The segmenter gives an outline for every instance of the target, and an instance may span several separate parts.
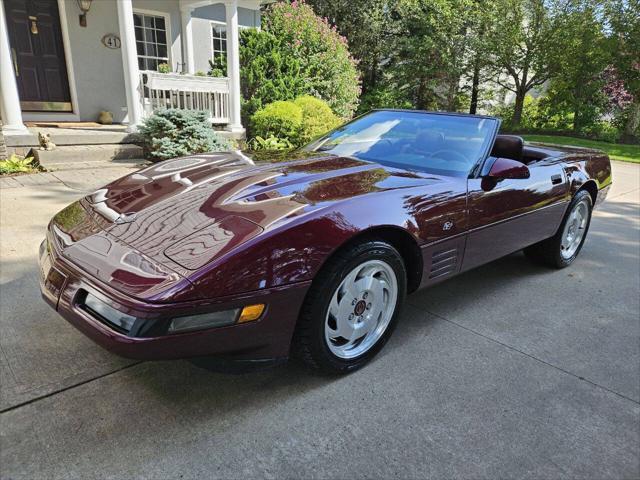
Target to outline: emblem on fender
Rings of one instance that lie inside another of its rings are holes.
[[[443,230],[446,231],[450,230],[452,229],[454,225],[452,221],[448,221],[443,224]]]

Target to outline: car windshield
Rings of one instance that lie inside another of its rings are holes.
[[[325,152],[339,156],[346,156],[374,162],[388,166],[437,174],[457,176],[466,176],[486,152],[499,124],[495,119],[470,116],[400,111],[376,111],[357,119],[333,131],[308,145],[305,150]]]

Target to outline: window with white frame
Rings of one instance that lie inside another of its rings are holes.
[[[227,41],[226,24],[221,22],[212,22],[212,59],[219,62],[226,58],[227,48]]]
[[[149,70],[158,71],[158,65],[163,63],[170,64],[167,37],[167,20],[164,16],[138,12],[134,12],[134,21],[136,42],[138,59],[138,65],[140,70]]]

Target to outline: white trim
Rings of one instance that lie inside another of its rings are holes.
[[[225,4],[230,0],[180,0],[180,8],[200,8],[200,7],[218,4]],[[237,6],[243,8],[251,10],[260,10],[262,0],[237,0]]]
[[[60,23],[67,74],[68,85],[70,93],[72,108],[72,112],[23,112],[23,121],[39,121],[43,122],[52,121],[80,121],[79,107],[71,49],[71,45],[67,18],[65,0],[57,0]]]
[[[128,124],[127,131],[132,132],[137,130],[139,124],[142,120],[143,114],[141,100],[140,83],[134,21],[134,13],[132,4],[132,0],[116,0],[119,29],[121,38],[121,49],[123,65],[123,76],[127,101],[127,114]]]
[[[213,30],[210,28],[209,34],[210,38],[210,47],[209,56],[212,60],[214,55],[213,40]],[[239,31],[245,30],[252,29],[260,30],[260,27],[249,26],[245,25],[238,25]],[[216,20],[209,20],[211,25],[215,24],[227,27],[227,22]],[[225,38],[225,43],[229,39]],[[225,56],[226,54],[226,48],[225,50]]]
[[[133,13],[145,14],[155,16],[162,16],[165,20],[166,39],[167,53],[168,63],[170,67],[172,72],[174,67],[173,62],[173,57],[172,53],[173,45],[173,38],[171,34],[171,13],[154,10],[137,8],[133,8]],[[141,56],[137,54],[137,44],[136,47],[136,58],[142,57],[151,58],[161,58],[159,57],[150,57],[143,55]]]
[[[233,133],[242,134],[244,129],[241,123],[241,91],[240,86],[239,37],[237,0],[229,0],[225,2],[225,12],[227,36],[227,75],[229,78],[229,124],[226,129]]]
[[[238,25],[239,30],[256,29],[260,29],[260,27],[256,27],[247,25],[242,25]],[[226,27],[226,22],[217,20],[209,20],[210,23],[215,24],[222,25]],[[193,17],[196,18],[200,18],[198,17]]]
[[[67,75],[69,84],[72,106],[73,112],[79,119],[79,109],[74,69],[73,65],[71,47],[67,19],[65,1],[63,0],[58,0],[58,7],[65,54],[65,59],[67,66]]]
[[[193,19],[192,15],[193,9],[180,8],[181,24],[181,31],[180,38],[182,57],[181,72],[191,74],[195,73],[195,58],[193,40]]]
[[[23,121],[22,113],[18,96],[18,91],[15,72],[13,63],[11,59],[11,50],[8,29],[8,22],[5,15],[4,4],[0,2],[0,109],[2,114],[3,124],[2,129],[7,132],[11,131],[22,132],[26,131]]]

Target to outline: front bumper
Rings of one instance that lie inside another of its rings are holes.
[[[213,300],[168,304],[148,303],[126,296],[92,277],[69,262],[52,248],[47,247],[50,243],[45,240],[40,249],[40,286],[42,295],[46,302],[75,327],[104,348],[124,357],[145,360],[159,360],[215,356],[232,360],[257,360],[287,357],[298,314],[310,283],[306,282]],[[138,318],[165,322],[167,318],[221,310],[228,310],[260,302],[267,305],[267,309],[260,319],[254,322],[177,334],[146,337],[131,337],[116,330],[81,307],[79,301],[88,292],[118,310]]]

